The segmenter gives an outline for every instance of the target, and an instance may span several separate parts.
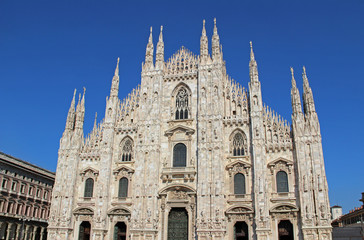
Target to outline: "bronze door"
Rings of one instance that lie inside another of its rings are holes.
[[[169,214],[168,221],[168,240],[188,240],[188,216],[187,211],[183,208],[172,208]]]

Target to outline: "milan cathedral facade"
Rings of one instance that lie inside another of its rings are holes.
[[[190,240],[194,239],[243,240],[331,240],[330,210],[319,122],[312,93],[306,73],[303,68],[303,92],[302,103],[292,69],[291,93],[292,111],[292,125],[262,102],[261,83],[258,76],[257,64],[251,43],[249,82],[247,90],[229,77],[226,70],[215,20],[210,54],[204,21],[200,43],[200,56],[195,55],[183,47],[165,62],[164,57],[164,42],[161,28],[155,56],[151,30],[141,74],[141,83],[123,100],[118,98],[119,82],[119,60],[112,80],[110,95],[106,100],[105,118],[99,123],[95,122],[93,130],[85,137],[83,130],[85,107],[85,93],[79,96],[77,106],[74,94],[68,114],[65,130],[60,141],[59,155],[48,229],[48,239],[57,240],[143,240]]]

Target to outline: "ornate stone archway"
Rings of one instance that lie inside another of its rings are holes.
[[[233,240],[234,238],[234,227],[237,222],[245,222],[247,225],[249,234],[248,239],[253,239],[252,237],[253,229],[252,227],[254,218],[253,213],[254,215],[254,211],[251,207],[243,205],[238,205],[230,208],[226,210],[225,214],[226,214],[228,220],[227,227],[227,231],[229,232],[228,236],[230,236],[228,240]]]
[[[160,199],[159,203],[161,212],[161,226],[162,240],[167,240],[168,238],[167,231],[168,233],[168,218],[170,211],[174,208],[183,208],[187,211],[188,217],[188,239],[194,239],[195,235],[193,230],[195,226],[194,227],[196,212],[196,191],[189,186],[181,184],[183,185],[171,185],[164,188],[159,192]]]

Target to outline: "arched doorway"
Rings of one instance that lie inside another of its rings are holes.
[[[248,240],[249,238],[248,229],[248,225],[244,222],[236,222],[234,226],[234,240]]]
[[[127,227],[125,223],[123,222],[118,222],[115,224],[114,231],[114,240],[126,240],[127,232]]]
[[[278,232],[279,240],[292,240],[294,239],[293,234],[293,226],[289,220],[282,220],[278,225]]]
[[[168,222],[168,240],[188,240],[188,214],[185,208],[172,208],[170,212],[169,211]]]
[[[85,221],[80,224],[79,233],[79,240],[90,240],[91,226],[90,222],[86,221]]]

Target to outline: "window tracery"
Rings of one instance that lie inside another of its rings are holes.
[[[188,119],[189,115],[189,111],[188,106],[189,105],[188,100],[188,91],[186,90],[187,89],[183,87],[179,89],[177,94],[176,97],[176,109],[175,116],[176,120],[184,119]]]
[[[119,159],[120,157],[120,161],[125,162],[129,162],[133,160],[133,142],[128,136],[123,142],[122,140],[121,147],[122,145],[122,149]]]
[[[242,132],[239,131],[234,134],[232,139],[231,142],[231,152],[233,156],[242,156],[246,155],[245,143],[246,143],[245,137]]]

